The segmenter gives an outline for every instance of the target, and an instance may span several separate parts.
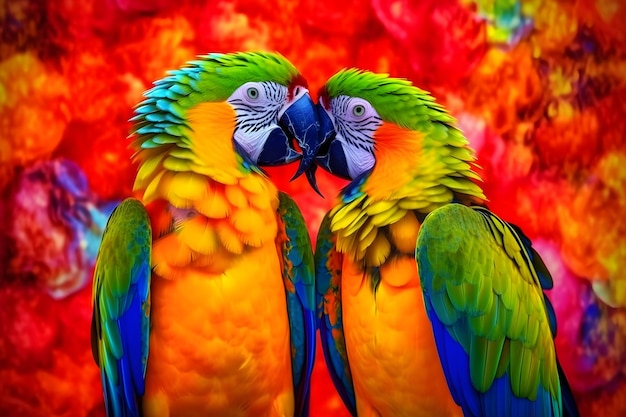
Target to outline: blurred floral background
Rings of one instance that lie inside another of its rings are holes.
[[[153,81],[201,53],[259,49],[279,51],[291,60],[307,78],[313,95],[327,78],[342,67],[355,66],[407,78],[432,93],[453,112],[478,154],[490,207],[503,218],[521,226],[543,256],[554,277],[555,287],[550,294],[560,320],[556,347],[584,416],[620,416],[626,413],[626,242],[626,27],[626,6],[617,0],[515,1],[423,0],[349,0],[340,5],[334,0],[269,1],[235,0],[0,0],[0,416],[104,416],[99,374],[90,353],[91,274],[103,227],[114,205],[130,194],[134,172],[126,139],[133,107]],[[312,236],[342,183],[321,174],[320,184],[325,200],[313,193],[304,180],[288,181],[296,167],[286,167],[269,171],[282,190],[292,193],[303,208]],[[320,349],[313,378],[312,416],[348,416],[326,373]]]

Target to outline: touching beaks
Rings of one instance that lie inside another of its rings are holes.
[[[319,133],[319,125],[316,107],[311,98],[308,92],[298,98],[285,109],[278,122],[282,129],[294,138],[300,150],[301,157],[298,169],[292,178],[292,180],[307,172],[307,178],[315,190],[319,193],[315,181],[311,183],[309,170],[315,170],[314,161],[321,143]]]
[[[315,127],[316,127],[314,135],[310,133],[309,140],[306,148],[303,147],[303,156],[298,170],[293,178],[296,178],[304,172],[306,172],[306,178],[313,189],[321,196],[323,196],[318,187],[315,175],[317,168],[320,163],[320,154],[325,154],[325,150],[332,142],[336,134],[334,124],[321,103],[317,103],[314,107],[314,112],[316,120]],[[328,169],[325,165],[321,164],[323,168]]]
[[[318,165],[332,174],[344,179],[352,179],[348,171],[348,165],[342,143],[335,140],[336,132],[333,121],[321,103],[314,104],[308,91],[293,100],[279,116],[278,124],[280,128],[272,131],[267,141],[271,146],[264,147],[258,159],[259,165],[269,166],[286,164],[300,159],[298,168],[291,181],[305,173],[308,182],[319,195],[323,196],[318,187],[315,175]],[[299,149],[294,147],[294,139]]]

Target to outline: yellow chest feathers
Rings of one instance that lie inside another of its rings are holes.
[[[391,202],[379,202],[359,208],[345,206],[341,209],[334,212],[330,228],[337,234],[337,250],[349,256],[355,261],[367,267],[377,267],[382,265],[394,250],[407,254],[412,254],[415,250],[416,241],[420,226],[420,222],[415,211],[402,208],[398,205],[396,201]]]
[[[194,173],[173,173],[166,173],[186,182],[196,181],[199,189],[193,199],[185,199],[186,203],[182,205],[169,205],[166,209],[172,220],[171,231],[161,236],[155,236],[152,264],[156,273],[165,278],[176,278],[190,268],[204,269],[208,272],[222,272],[235,256],[240,255],[249,248],[256,248],[266,245],[275,245],[274,241],[277,233],[276,211],[279,203],[277,190],[273,184],[263,176],[253,173],[238,179],[234,184],[220,184]],[[172,185],[172,193],[179,192],[180,188]],[[171,193],[168,200],[172,202]]]

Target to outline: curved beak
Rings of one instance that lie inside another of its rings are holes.
[[[348,170],[348,166],[343,145],[340,141],[335,140],[336,132],[333,122],[323,107],[321,103],[317,103],[316,109],[320,126],[319,134],[320,138],[320,142],[315,159],[315,165],[318,165],[330,173],[343,179],[351,180],[353,179]]]
[[[280,128],[273,131],[267,143],[272,145],[264,148],[259,157],[259,163],[265,165],[276,165],[288,163],[301,159],[298,168],[291,180],[295,179],[304,173],[309,183],[316,192],[322,196],[317,185],[315,174],[318,165],[330,172],[343,178],[349,178],[349,174],[344,172],[347,168],[346,160],[341,143],[333,140],[336,135],[334,124],[324,108],[320,103],[314,104],[310,96],[307,92],[288,105],[280,117],[278,123]],[[297,143],[298,149],[293,145],[293,139]]]
[[[287,164],[301,159],[299,171],[292,179],[298,176],[312,164],[316,147],[318,125],[314,105],[307,91],[292,102],[287,104],[279,118],[277,127],[271,131],[257,159],[258,166],[274,166]],[[293,144],[295,140],[297,147]]]
[[[294,138],[301,151],[301,157],[299,166],[291,181],[314,167],[313,163],[320,144],[318,130],[319,132],[319,125],[315,106],[309,94],[307,92],[291,104],[284,112],[280,118],[278,123],[288,134]],[[313,187],[319,192],[316,186]]]
[[[306,172],[306,177],[309,183],[316,192],[321,196],[322,195],[317,186],[315,178],[315,172],[317,168],[314,163],[319,149],[322,144],[323,138],[320,134],[320,126],[317,109],[308,92],[307,92],[290,104],[280,118],[278,124],[288,135],[293,137],[301,151],[300,163],[296,172],[290,180],[294,180]]]

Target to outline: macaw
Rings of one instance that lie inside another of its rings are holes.
[[[577,415],[575,403],[556,357],[554,341],[557,320],[543,290],[552,287],[550,274],[522,231],[488,211],[475,168],[475,154],[453,118],[432,96],[407,80],[355,69],[345,69],[332,76],[320,91],[317,107],[320,128],[315,164],[349,182],[321,223],[315,249],[318,324],[325,360],[335,386],[349,411],[356,416],[546,416]]]
[[[290,197],[279,191],[260,167],[284,164],[300,160],[303,167],[315,156],[293,142],[305,144],[315,132],[316,114],[305,80],[287,59],[276,53],[242,52],[201,56],[155,82],[135,109],[131,138],[138,167],[134,188],[136,195],[123,201],[112,213],[104,233],[94,272],[93,291],[92,353],[100,368],[106,408],[108,416],[304,416],[308,415],[311,375],[315,351],[315,298],[312,248],[301,211]]]

